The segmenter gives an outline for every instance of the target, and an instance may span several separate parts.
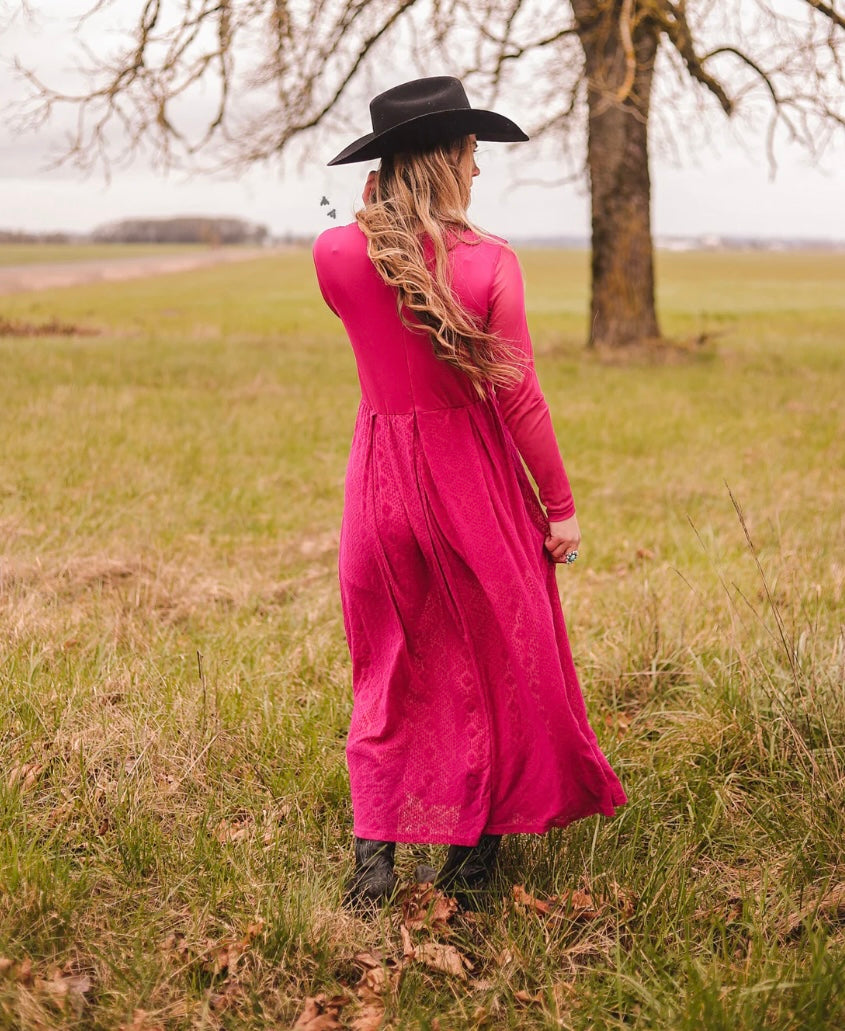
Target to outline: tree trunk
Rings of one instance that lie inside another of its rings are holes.
[[[648,120],[650,96],[659,37],[657,27],[646,17],[632,28],[628,58],[620,19],[636,5],[620,0],[571,0],[586,61],[589,121],[588,146],[592,210],[592,287],[589,347],[620,349],[660,336],[655,307],[653,252],[650,216],[650,180],[648,162]]]

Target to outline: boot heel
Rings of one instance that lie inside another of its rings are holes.
[[[415,869],[414,876],[415,882],[419,884],[426,883],[435,883],[438,871],[435,867],[425,864],[418,864]]]
[[[344,904],[351,906],[362,903],[380,902],[391,897],[396,888],[397,880],[394,870],[395,843],[355,837],[355,869],[352,876],[346,883],[344,893]]]
[[[434,880],[434,885],[457,898],[462,909],[475,910],[486,900],[486,890],[495,868],[501,837],[497,835],[483,835],[476,846],[451,846],[447,855],[446,861]]]

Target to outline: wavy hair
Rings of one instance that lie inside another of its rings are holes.
[[[404,325],[428,334],[436,357],[466,372],[480,396],[485,396],[487,386],[513,386],[521,380],[526,357],[510,342],[492,333],[464,308],[451,287],[448,250],[468,231],[477,235],[472,244],[492,237],[469,222],[466,213],[471,193],[460,168],[473,148],[469,135],[423,152],[402,153],[381,159],[370,201],[356,213],[357,222],[367,238],[367,253],[383,280],[397,290],[397,309]],[[424,239],[427,235],[433,246],[435,267],[431,271],[424,255]]]

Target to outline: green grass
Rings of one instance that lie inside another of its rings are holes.
[[[305,253],[180,275],[6,298],[3,316],[40,325],[52,318],[98,330],[91,336],[0,340],[0,961],[0,1028],[251,1028],[290,1027],[308,995],[354,993],[356,952],[403,955],[394,909],[366,921],[340,907],[341,886],[350,869],[351,822],[343,747],[350,708],[350,673],[335,579],[344,471],[358,396],[353,357],[338,322],[323,306]],[[384,1001],[393,1028],[665,1028],[671,1031],[839,1028],[845,1023],[845,882],[844,416],[845,258],[826,255],[659,255],[663,330],[679,339],[713,338],[691,361],[663,366],[606,366],[581,350],[587,307],[586,255],[537,251],[523,255],[538,366],[575,493],[584,540],[580,561],[558,577],[591,721],[630,798],[613,820],[594,817],[542,838],[508,838],[491,912],[453,920],[450,937],[414,931],[414,941],[449,940],[474,964],[466,981],[411,965]],[[596,920],[550,922],[513,904],[514,883],[543,898],[585,883],[608,903]],[[400,873],[440,852],[424,846],[399,849]],[[244,953],[234,967],[219,958],[235,942]],[[632,899],[628,909],[612,902],[617,885]]]
[[[181,244],[48,244],[2,243],[0,247],[0,267],[7,266],[47,263],[66,263],[93,260],[141,257],[149,255],[175,254],[205,249],[199,245]]]

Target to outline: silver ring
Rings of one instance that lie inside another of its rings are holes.
[[[564,561],[568,564],[572,564],[578,557],[578,550],[573,550],[566,555]]]

